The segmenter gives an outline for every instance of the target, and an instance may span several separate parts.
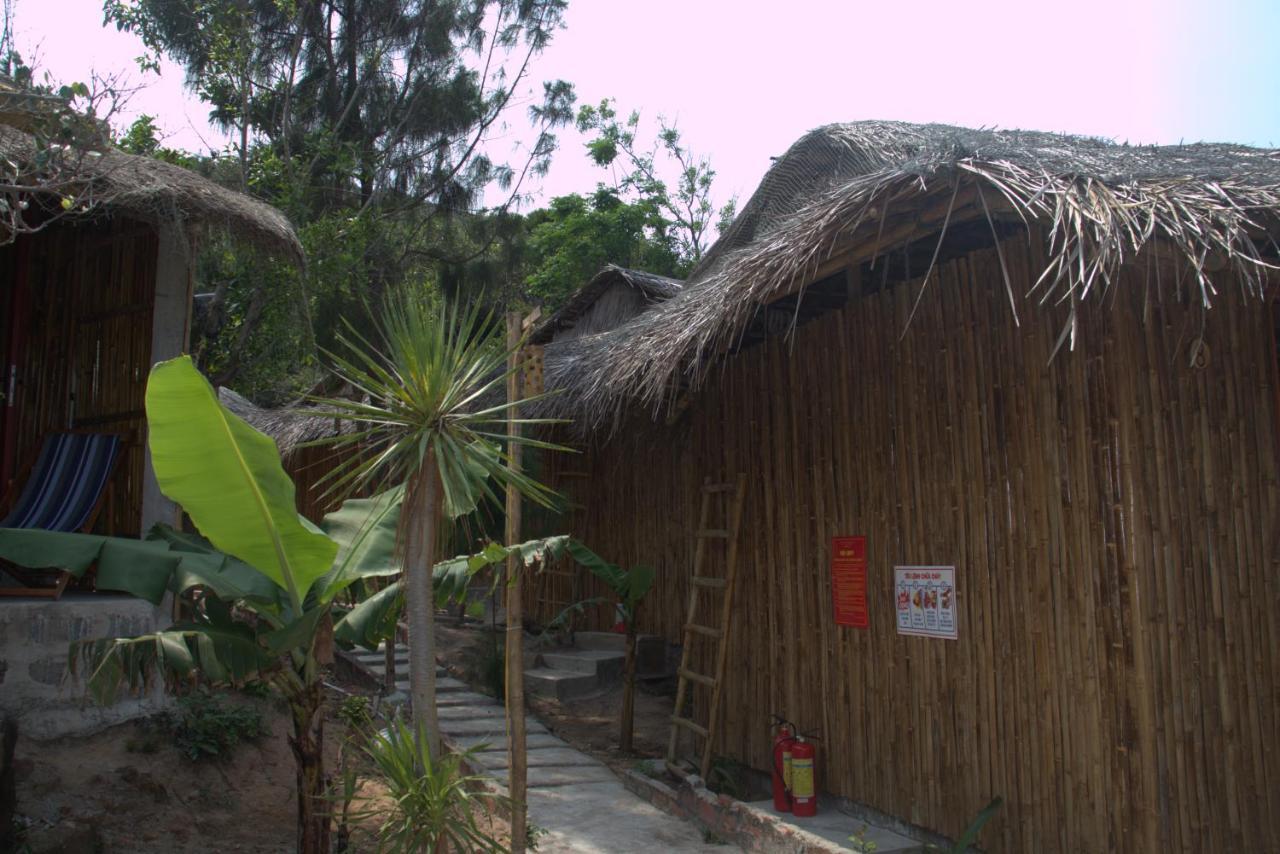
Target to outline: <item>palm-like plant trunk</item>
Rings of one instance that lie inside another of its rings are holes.
[[[436,677],[434,619],[434,597],[432,571],[439,520],[439,484],[434,451],[429,449],[410,489],[410,513],[406,522],[405,555],[403,577],[406,582],[406,609],[408,620],[409,673],[411,702],[415,731],[427,733],[429,754],[433,761],[440,755],[440,738],[436,698]]]
[[[330,854],[330,812],[324,770],[323,739],[324,716],[320,712],[323,700],[321,683],[316,679],[289,698],[293,729],[289,742],[295,758],[296,768],[298,808],[297,847],[298,854]]]
[[[621,713],[620,750],[625,753],[632,751],[636,671],[636,657],[637,637],[634,620],[628,620],[626,630],[624,669],[624,690]]]

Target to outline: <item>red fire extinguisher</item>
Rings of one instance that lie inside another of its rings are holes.
[[[790,812],[792,807],[790,793],[793,755],[792,748],[796,741],[791,724],[775,714],[773,718],[777,728],[773,743],[772,787],[774,807],[778,812]]]
[[[797,817],[811,817],[816,815],[817,805],[814,768],[815,770],[816,750],[814,743],[806,740],[806,736],[798,734],[791,748],[791,790],[792,812]]]

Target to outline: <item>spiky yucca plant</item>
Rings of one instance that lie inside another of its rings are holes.
[[[435,703],[434,601],[430,570],[442,521],[466,515],[486,498],[499,505],[498,490],[510,484],[535,503],[551,507],[552,493],[534,480],[509,468],[510,446],[505,431],[508,409],[534,400],[507,401],[504,395],[510,352],[503,344],[498,322],[474,309],[466,311],[430,305],[422,296],[403,289],[387,295],[376,345],[352,329],[338,338],[342,352],[330,354],[336,378],[350,387],[360,399],[325,398],[316,400],[323,414],[347,423],[353,429],[322,441],[337,448],[352,451],[332,474],[330,489],[338,493],[382,483],[404,483],[407,492],[398,537],[402,556],[409,635],[409,669],[414,728],[426,733],[430,756],[439,756],[439,729]],[[526,446],[556,449],[555,445],[522,436],[514,440]],[[542,419],[519,419],[522,425],[548,423]]]

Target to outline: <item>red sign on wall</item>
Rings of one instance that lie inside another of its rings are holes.
[[[831,571],[834,618],[837,625],[868,628],[866,540],[866,536],[844,536],[832,538]]]

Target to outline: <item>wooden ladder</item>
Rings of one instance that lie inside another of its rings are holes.
[[[734,483],[712,483],[708,477],[702,485],[700,517],[696,538],[693,572],[689,580],[688,617],[684,626],[682,655],[678,673],[678,684],[666,762],[667,768],[681,776],[686,772],[677,763],[677,745],[680,728],[702,738],[703,746],[699,766],[701,777],[706,780],[710,767],[712,742],[717,720],[728,650],[733,598],[737,571],[738,540],[746,486],[746,474],[740,474]],[[690,683],[711,688],[711,697],[705,727],[682,715]],[[718,645],[714,675],[696,673],[691,668],[691,649],[695,638],[705,638]],[[698,619],[699,592],[704,589],[723,592],[719,626],[702,624]],[[707,574],[707,540],[721,540],[726,546],[724,576],[718,577]],[[723,528],[710,528],[712,503],[725,505]]]

